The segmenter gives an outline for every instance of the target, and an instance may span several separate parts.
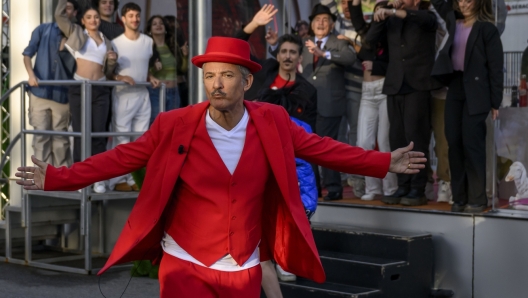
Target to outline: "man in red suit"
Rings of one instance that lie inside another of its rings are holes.
[[[388,171],[412,174],[423,168],[425,160],[422,153],[410,151],[413,145],[388,153],[367,151],[312,134],[291,122],[286,111],[281,106],[243,101],[244,92],[252,85],[252,73],[259,71],[261,66],[249,60],[250,49],[247,42],[234,38],[214,37],[209,40],[205,54],[194,57],[191,62],[204,70],[203,79],[209,101],[161,114],[146,133],[136,141],[76,163],[70,168],[56,168],[32,157],[35,167],[21,167],[15,176],[25,178],[17,182],[29,190],[77,190],[93,183],[131,172],[146,166],[146,174],[143,187],[108,261],[99,274],[116,264],[143,259],[161,261],[159,274],[161,297],[259,297],[261,278],[260,262],[272,258],[287,271],[323,283],[325,276],[299,194],[294,160],[295,156],[338,171],[383,178]]]

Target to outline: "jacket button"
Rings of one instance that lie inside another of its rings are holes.
[[[236,184],[236,182],[233,182],[232,181],[231,186],[235,186]]]
[[[229,234],[231,237],[234,233],[235,232],[230,232]]]
[[[405,59],[402,59],[402,61],[405,61]]]
[[[402,44],[401,43],[401,47],[404,47],[406,45]]]
[[[236,201],[235,199],[233,200],[232,201],[233,204],[237,202]]]
[[[478,81],[479,79],[479,77],[475,77],[475,80]]]
[[[235,220],[236,218],[236,216],[234,216],[233,215],[232,220]]]
[[[155,219],[154,218],[153,223],[157,223],[157,221],[159,220]]]

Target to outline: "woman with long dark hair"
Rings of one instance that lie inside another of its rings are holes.
[[[67,0],[59,0],[55,13],[55,18],[60,29],[67,39],[65,47],[72,53],[76,61],[75,80],[84,81],[103,81],[111,76],[116,66],[117,54],[113,52],[111,42],[99,31],[100,17],[97,8],[89,7],[84,10],[81,16],[82,27],[70,21],[65,12]],[[110,102],[110,88],[102,86],[92,86],[91,108],[92,112],[91,127],[92,132],[105,132]],[[81,105],[81,85],[69,87],[69,103],[73,130],[77,132],[81,131],[81,114],[84,109]],[[106,138],[91,138],[91,154],[95,155],[106,151]],[[77,137],[74,140],[74,152],[73,156],[74,162],[81,161],[81,139]],[[100,193],[105,192],[105,182],[96,182],[94,186],[94,191]]]
[[[163,83],[166,85],[166,91],[165,108],[167,111],[180,107],[180,97],[178,91],[178,74],[187,72],[188,64],[187,58],[188,54],[188,48],[186,43],[181,49],[177,44],[173,33],[170,32],[169,25],[165,19],[159,15],[155,15],[148,20],[146,30],[147,34],[153,38],[153,55],[151,59],[151,73]],[[159,99],[160,89],[148,87],[151,104],[151,116],[150,123],[152,123],[160,110],[159,105]]]
[[[499,32],[494,23],[492,12],[491,1],[483,0],[432,0],[434,7],[445,21],[449,34],[449,38],[437,58],[432,74],[449,87],[446,100],[445,115],[445,131],[449,149],[449,159],[453,200],[452,211],[473,213],[483,211],[487,208],[486,183],[486,119],[491,112],[492,120],[498,117],[503,91],[503,51]]]

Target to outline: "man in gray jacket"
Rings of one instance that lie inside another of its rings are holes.
[[[317,3],[313,9],[310,17],[312,36],[304,41],[307,49],[302,55],[302,75],[317,89],[318,99],[316,133],[321,136],[327,136],[337,140],[341,119],[347,110],[347,104],[345,84],[345,67],[353,64],[356,59],[356,54],[349,46],[347,41],[338,39],[332,32],[336,18],[326,6]],[[342,199],[342,190],[340,173],[323,168],[323,186],[329,191],[324,200],[337,200]]]

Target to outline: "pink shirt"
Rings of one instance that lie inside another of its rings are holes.
[[[456,29],[453,44],[452,52],[451,56],[453,65],[453,69],[456,71],[464,71],[464,66],[466,46],[469,35],[472,29],[472,26],[468,27],[464,26],[463,20],[458,20],[456,24]]]

